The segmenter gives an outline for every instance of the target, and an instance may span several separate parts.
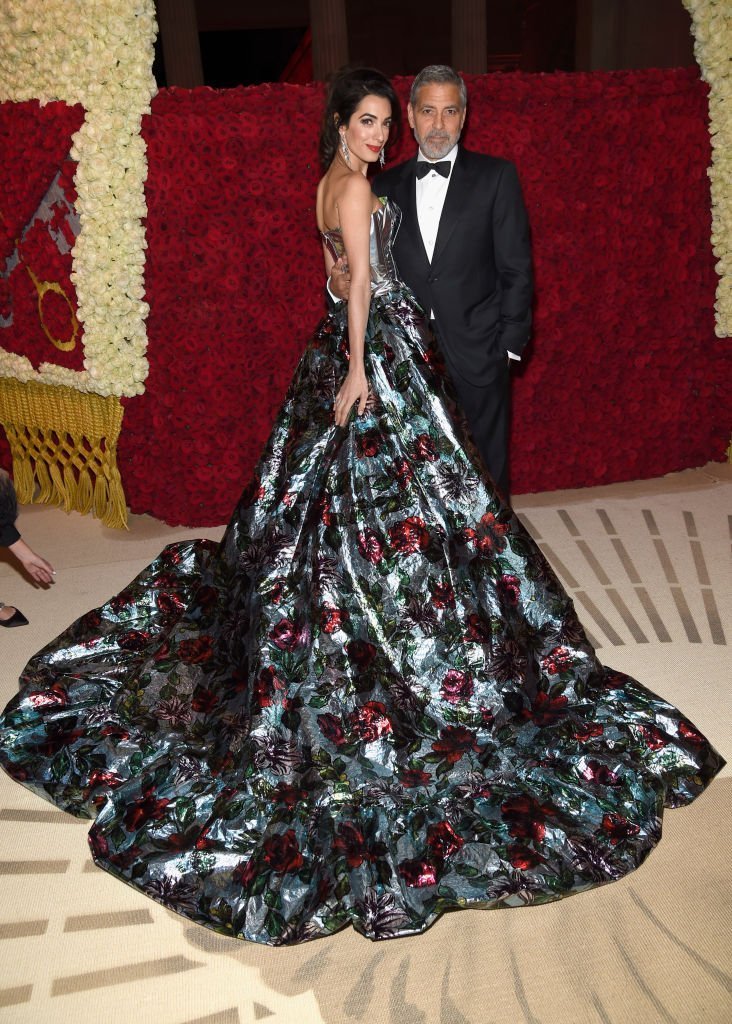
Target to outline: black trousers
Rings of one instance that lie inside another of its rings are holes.
[[[509,501],[509,490],[510,486],[508,452],[510,421],[510,378],[508,362],[500,368],[495,379],[489,386],[474,385],[452,369],[450,355],[435,329],[435,323],[431,322],[431,326],[444,355],[460,407],[465,416],[471,437],[495,486],[505,501]]]

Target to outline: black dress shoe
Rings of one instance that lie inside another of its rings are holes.
[[[0,619],[0,626],[8,628],[20,626],[28,624],[29,620],[16,608],[13,613],[13,615],[6,619]]]

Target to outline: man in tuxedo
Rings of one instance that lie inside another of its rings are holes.
[[[508,498],[509,362],[520,357],[528,340],[531,322],[532,278],[528,221],[516,170],[510,161],[468,151],[458,144],[466,116],[467,96],[464,82],[451,67],[436,65],[422,69],[413,82],[407,116],[420,150],[415,157],[376,176],[372,187],[376,195],[392,198],[402,210],[402,222],[395,241],[394,253],[399,273],[428,313],[474,441],[498,490]],[[333,275],[334,293],[344,295]]]

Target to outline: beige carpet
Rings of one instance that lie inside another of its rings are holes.
[[[372,944],[350,930],[294,949],[272,949],[225,939],[186,922],[95,868],[87,852],[86,827],[0,775],[0,1020],[21,1024],[130,1024],[485,1024],[727,1024],[732,1018],[730,869],[732,772],[729,768],[692,807],[666,813],[663,843],[639,871],[619,883],[548,906],[497,912],[464,911],[443,917],[425,936]],[[567,586],[606,663],[630,673],[683,709],[732,762],[730,698],[732,467],[714,464],[659,480],[518,498],[516,506]],[[93,520],[47,508],[25,508],[19,524],[27,540],[56,564],[58,581],[49,593],[32,589],[8,561],[0,561],[0,599],[19,605],[32,621],[28,628],[0,631],[0,702],[10,698],[25,660],[78,615],[123,587],[169,540],[198,535],[219,538],[222,530],[174,530],[147,517],[132,517],[129,533],[110,531]]]

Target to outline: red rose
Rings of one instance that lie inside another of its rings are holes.
[[[378,431],[372,429],[359,434],[357,437],[357,450],[360,457],[374,457],[380,452],[381,436]]]
[[[626,838],[630,838],[640,833],[640,826],[619,815],[614,813],[608,813],[603,816],[602,823],[602,829],[607,833],[612,845],[616,845]]]
[[[253,695],[260,709],[269,706],[273,705],[273,695],[275,690],[286,690],[286,686],[277,676],[273,667],[268,666],[262,669],[253,686]],[[242,688],[238,686],[237,689]]]
[[[547,673],[552,674],[558,674],[568,669],[573,663],[573,657],[570,651],[565,647],[559,646],[552,649],[542,660],[542,665]]]
[[[434,585],[432,589],[432,603],[438,608],[455,607],[455,595],[452,585],[448,582],[441,582]]]
[[[527,838],[542,841],[545,837],[547,816],[553,812],[552,806],[539,804],[534,798],[526,796],[519,796],[506,800],[501,807],[501,814],[505,821],[509,822],[509,833],[513,836],[520,838]]]
[[[541,727],[553,724],[568,712],[568,698],[564,695],[551,696],[543,691],[539,691],[532,703],[531,708],[522,710],[522,716],[527,719],[531,719],[535,724]]]
[[[466,618],[467,633],[465,639],[469,641],[473,641],[482,644],[490,644],[492,635],[490,622],[485,619],[477,613],[471,613]]]
[[[401,784],[405,788],[413,788],[428,785],[431,781],[431,777],[427,772],[417,769],[405,769],[399,776]]]
[[[517,605],[520,595],[520,580],[514,575],[505,574],[498,578],[496,585],[499,599],[505,603],[513,606]]]
[[[302,640],[302,630],[298,629],[292,621],[288,618],[284,618],[273,628],[269,635],[276,647],[282,650],[293,650],[301,644]]]
[[[150,638],[150,634],[143,631],[135,630],[129,630],[119,635],[117,642],[120,648],[127,651],[140,651],[145,648]]]
[[[639,727],[641,733],[647,747],[651,750],[656,751],[665,747],[670,741],[669,737],[662,732],[657,726],[649,725]]]
[[[602,735],[604,731],[603,726],[597,723],[585,722],[581,722],[576,726],[573,734],[575,738],[582,742],[586,742],[591,739]]]
[[[495,720],[495,716],[491,709],[481,706],[480,710],[482,723],[483,728],[489,729],[493,727]]]
[[[377,843],[370,849],[362,832],[351,822],[343,822],[338,829],[338,834],[334,840],[333,845],[334,849],[345,856],[348,867],[354,869],[358,867],[365,861],[373,862],[386,853],[386,846],[382,843]]]
[[[432,886],[437,884],[437,869],[435,865],[425,860],[414,859],[404,861],[398,864],[398,871],[401,876],[409,887],[423,887]]]
[[[455,764],[469,751],[478,751],[475,733],[463,726],[447,726],[440,731],[440,739],[432,743],[432,749],[437,753],[441,754],[448,763]]]
[[[592,782],[596,782],[602,785],[611,786],[616,786],[622,784],[619,776],[605,765],[595,760],[588,760],[582,765],[578,769],[580,776],[587,781]]]
[[[212,658],[214,652],[213,645],[213,640],[211,636],[204,635],[194,639],[185,640],[181,642],[178,648],[178,654],[182,662],[189,664],[198,664],[203,663]]]
[[[332,525],[333,518],[331,510],[331,497],[328,495],[323,495],[318,501],[317,506],[319,511],[320,519],[323,525],[328,526]]]
[[[426,548],[429,544],[430,537],[424,520],[417,516],[411,516],[389,528],[389,536],[392,547],[402,554],[410,554]]]
[[[330,713],[326,713],[318,716],[318,725],[325,738],[329,740],[336,746],[342,746],[345,742],[345,733],[341,721],[334,715]]]
[[[413,457],[417,460],[435,462],[439,457],[433,441],[429,434],[423,433],[416,437],[412,445],[412,451]]]
[[[153,787],[144,791],[143,795],[127,808],[124,819],[126,829],[130,832],[136,831],[149,821],[159,821],[164,817],[170,800],[166,799],[155,800]]]
[[[308,795],[307,790],[298,787],[284,782],[280,782],[275,789],[273,796],[275,802],[283,804],[288,808],[292,808],[299,802],[306,799]]]
[[[370,666],[377,654],[377,648],[369,642],[359,639],[355,639],[346,644],[345,649],[348,657],[352,664],[362,670],[366,669]]]
[[[375,565],[382,561],[384,554],[384,542],[382,537],[377,533],[369,528],[358,534],[357,544],[359,552],[363,558]]]
[[[342,628],[342,624],[348,621],[350,617],[348,611],[344,609],[339,609],[329,604],[325,604],[321,612],[321,619],[323,631],[330,634],[336,632]]]
[[[248,888],[258,875],[259,871],[255,857],[249,860],[240,862],[234,870],[232,874],[232,880],[244,888]]]
[[[68,704],[68,694],[59,683],[52,685],[48,690],[32,691],[28,694],[28,699],[35,708],[41,708],[57,706],[64,706]]]
[[[157,595],[156,602],[157,606],[164,615],[170,616],[177,615],[183,607],[183,603],[178,595],[169,593],[163,591]]]
[[[452,703],[458,703],[462,700],[469,699],[473,692],[474,687],[472,679],[468,673],[463,672],[453,669],[447,671],[441,685],[441,691],[442,699]]]
[[[264,840],[262,846],[264,862],[277,874],[283,874],[299,870],[303,865],[304,859],[300,851],[294,830],[290,829],[283,834],[271,835]]]
[[[522,870],[527,870],[535,867],[544,860],[537,852],[525,846],[517,844],[514,844],[508,847],[508,857],[511,864],[515,869]]]
[[[191,704],[193,710],[207,714],[219,703],[219,699],[215,693],[209,689],[201,688],[196,690],[192,699]]]
[[[684,739],[697,746],[701,746],[707,743],[703,735],[702,735],[689,724],[683,720],[679,722],[679,735]]]
[[[464,840],[446,820],[428,827],[426,841],[432,856],[436,862],[440,863],[459,850],[464,844]]]
[[[108,841],[105,836],[96,830],[92,829],[88,835],[88,841],[92,854],[96,858],[102,858],[107,856],[109,851]]]
[[[403,458],[399,458],[394,463],[394,471],[399,489],[404,491],[413,478],[414,474],[409,462]]]
[[[349,721],[355,734],[362,740],[366,742],[372,742],[392,731],[392,725],[386,713],[385,705],[380,702],[370,701],[356,709],[349,717]]]

